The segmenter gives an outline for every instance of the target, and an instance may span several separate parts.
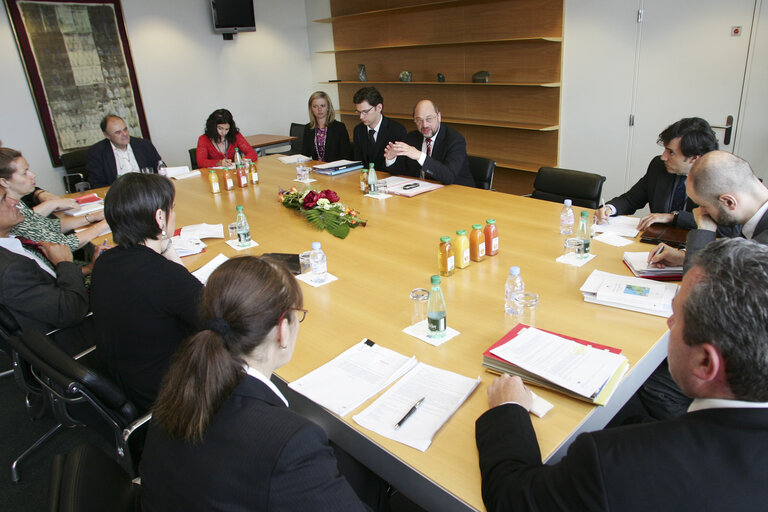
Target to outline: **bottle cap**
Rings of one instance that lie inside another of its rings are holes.
[[[456,231],[456,234],[461,236],[466,235],[466,230],[461,229]]]
[[[215,175],[216,171],[215,169],[214,169],[209,169],[209,174],[214,173]]]
[[[488,224],[494,224],[496,223],[495,219],[487,219],[486,222]]]
[[[440,236],[440,241],[444,243],[447,243],[451,241],[451,238],[448,236],[442,236],[441,238]]]
[[[431,278],[431,284],[434,285],[439,285],[441,281],[440,276],[438,275],[432,275]]]
[[[313,242],[312,245],[312,250],[319,250],[321,247],[321,243],[319,242]]]
[[[583,218],[587,218],[589,216],[589,212],[587,211],[582,211],[580,215]]]
[[[564,201],[564,205],[569,207],[572,206],[572,200],[570,199],[565,199]]]
[[[517,266],[511,266],[509,270],[509,274],[512,276],[519,276],[520,274],[520,268]]]
[[[472,227],[474,229],[481,229],[482,227],[482,225],[480,224],[473,224]]]
[[[236,208],[236,210],[238,213],[243,212],[243,206],[241,205],[237,205]]]

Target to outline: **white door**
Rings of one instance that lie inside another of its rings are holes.
[[[684,117],[703,117],[714,127],[721,149],[732,151],[741,100],[755,4],[755,0],[643,0],[639,48],[636,59],[636,89],[633,108],[634,120],[628,158],[629,166],[625,186],[629,187],[643,175],[651,158],[663,150],[655,144],[659,133],[670,124]],[[733,125],[726,145],[726,124]],[[730,115],[733,121],[727,124]]]

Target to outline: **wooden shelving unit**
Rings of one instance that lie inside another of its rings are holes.
[[[444,122],[452,125],[466,137],[469,153],[493,158],[499,165],[497,172],[537,171],[540,166],[556,166],[558,153],[562,35],[563,0],[331,0],[331,18],[315,21],[332,23],[334,48],[323,52],[335,55],[340,102],[339,111],[350,132],[360,120],[353,114],[351,99],[357,89],[366,85],[376,86],[383,94],[385,114],[404,123],[409,130],[413,129],[412,109],[417,100],[431,98],[440,108]],[[472,74],[482,70],[490,71],[490,84],[471,83]],[[364,83],[358,81],[357,68],[361,63],[366,65],[368,81]],[[404,70],[412,71],[414,82],[399,82],[399,73]],[[437,82],[437,72],[445,74],[446,82]]]

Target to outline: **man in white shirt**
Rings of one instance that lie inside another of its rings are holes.
[[[127,126],[123,119],[115,115],[107,115],[102,119],[100,127],[106,138],[89,148],[86,157],[86,168],[89,182],[93,188],[111,185],[117,177],[130,172],[139,172],[144,168],[150,168],[155,172],[161,157],[150,141],[130,136]]]
[[[632,511],[722,510],[763,511],[768,497],[765,475],[768,470],[768,285],[768,246],[734,237],[712,243],[698,253],[673,302],[673,314],[669,319],[668,361],[671,374],[682,390],[694,400],[687,413],[675,419],[581,434],[569,448],[567,456],[555,465],[543,465],[535,433],[528,411],[531,406],[531,394],[518,377],[501,376],[488,389],[490,409],[478,419],[475,429],[482,477],[483,500],[488,510],[613,510]]]

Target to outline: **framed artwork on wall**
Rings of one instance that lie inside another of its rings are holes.
[[[105,114],[116,114],[124,119],[131,133],[149,139],[149,133],[125,27],[120,0],[5,0],[6,6],[53,165],[61,165],[60,155],[73,150],[89,146],[104,138],[99,125]]]

